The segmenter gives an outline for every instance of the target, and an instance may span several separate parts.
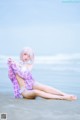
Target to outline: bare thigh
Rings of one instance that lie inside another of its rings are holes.
[[[35,89],[43,91],[51,94],[60,95],[64,95],[66,94],[61,91],[50,86],[42,84],[38,82],[35,82],[34,86],[33,84],[33,89]]]
[[[23,92],[22,93],[23,98],[30,99],[35,99],[36,97],[35,91],[33,90],[26,90]]]
[[[34,86],[33,84],[33,89],[41,90],[47,92],[52,93],[50,92],[54,93],[52,92],[56,89],[52,87],[38,82],[35,82]]]

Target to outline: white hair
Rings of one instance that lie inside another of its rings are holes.
[[[29,47],[24,47],[26,48],[23,48],[20,54],[20,58],[22,61],[22,57],[24,53],[27,53],[30,57],[30,59],[33,63],[34,59],[34,54],[33,50]]]

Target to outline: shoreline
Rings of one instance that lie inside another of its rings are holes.
[[[80,118],[80,102],[79,104],[78,100],[74,101],[56,100],[48,100],[41,98],[39,98],[39,97],[34,100],[25,99],[21,98],[19,99],[15,99],[14,96],[11,95],[11,93],[7,93],[5,94],[0,92],[0,113],[6,113],[7,115],[7,119],[10,120],[18,120],[18,119],[20,120],[24,119],[24,120],[28,119],[26,120],[46,120],[44,119],[49,120],[54,120],[52,119],[59,120],[57,119],[62,120],[79,120]]]

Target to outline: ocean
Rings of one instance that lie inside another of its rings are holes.
[[[63,55],[61,59],[61,56],[57,57],[49,57],[51,56],[44,57],[40,57],[42,56],[35,58],[37,59],[34,65],[34,67],[32,71],[32,72],[34,79],[44,84],[49,85],[58,89],[64,92],[77,95],[78,99],[80,99],[80,60],[79,56],[77,57],[79,58],[75,57],[74,56],[76,56],[75,54],[72,58],[71,56],[64,57],[66,58],[64,60]],[[6,57],[2,57],[0,62],[1,66],[0,67],[0,93],[8,93],[8,92],[13,94],[13,89],[12,84],[8,77],[8,69],[7,62],[3,62],[7,60],[7,58]],[[4,59],[6,60],[3,60]]]

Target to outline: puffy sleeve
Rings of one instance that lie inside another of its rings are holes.
[[[13,84],[14,92],[15,99],[16,98],[20,98],[19,87],[18,82],[15,75],[13,70],[12,67],[13,66],[14,68],[14,65],[12,61],[10,62],[8,59],[8,65],[9,69],[8,70],[8,74],[9,78]]]
[[[13,83],[14,77],[15,79],[15,74],[14,74],[11,66],[12,62],[11,63],[9,58],[8,61],[8,76]]]
[[[18,74],[21,78],[26,79],[27,79],[29,72],[28,70],[24,71],[23,71],[19,65],[20,64],[15,63],[17,62],[12,61],[12,60],[11,58],[8,62],[9,67],[11,72],[10,71],[10,76],[14,77],[14,75]]]

